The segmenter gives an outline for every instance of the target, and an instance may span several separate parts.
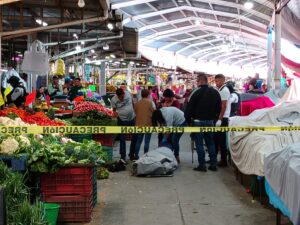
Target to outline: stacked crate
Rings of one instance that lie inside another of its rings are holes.
[[[91,218],[94,201],[94,166],[87,166],[83,167],[67,167],[61,168],[58,172],[51,174],[48,173],[41,175],[40,183],[41,185],[41,195],[44,202],[55,203],[60,204],[60,209],[58,218],[58,222],[89,222]]]

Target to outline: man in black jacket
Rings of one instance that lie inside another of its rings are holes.
[[[218,118],[221,111],[221,99],[220,95],[218,91],[212,87],[208,86],[208,77],[204,74],[200,74],[197,78],[198,87],[191,95],[189,99],[185,113],[186,120],[190,125],[200,127],[214,127],[214,121]],[[195,141],[198,157],[198,161],[199,165],[193,170],[199,171],[206,172],[207,170],[205,163],[205,153],[204,149],[203,138],[207,147],[210,159],[210,165],[208,169],[213,171],[217,171],[217,158],[215,150],[213,134],[212,132],[208,133],[203,132],[199,132],[194,134]]]

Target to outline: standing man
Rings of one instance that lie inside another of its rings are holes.
[[[79,78],[75,78],[74,81],[74,86],[72,86],[69,92],[69,97],[70,101],[72,101],[77,97],[79,96],[79,91],[83,88],[81,83],[81,79]]]
[[[148,127],[152,126],[152,114],[155,108],[154,107],[153,103],[149,97],[150,92],[146,89],[141,90],[141,95],[142,99],[135,104],[136,121],[135,126],[142,127]],[[134,159],[138,159],[139,157],[139,150],[145,136],[144,151],[144,153],[147,153],[149,149],[149,146],[151,138],[151,133],[142,133],[140,134],[136,134],[137,138],[137,140],[135,148]]]
[[[216,126],[228,127],[229,118],[231,109],[230,94],[230,92],[225,83],[225,76],[222,74],[217,74],[215,77],[215,82],[216,86],[218,89],[221,97],[222,103],[221,114],[220,112],[219,117],[216,123]],[[227,158],[228,152],[226,138],[226,132],[216,132],[214,137],[215,141],[216,153],[218,152],[218,148],[220,147],[221,153],[221,160],[218,164],[219,167],[227,167]]]
[[[220,95],[217,90],[212,87],[208,86],[208,77],[204,74],[200,74],[197,78],[197,83],[198,87],[193,93],[187,105],[185,116],[187,123],[197,127],[214,127],[214,121],[219,118],[219,116],[221,109],[221,99]],[[194,133],[196,147],[198,156],[198,161],[199,165],[193,170],[204,172],[208,171],[205,164],[205,153],[204,149],[203,140],[204,140],[207,147],[210,159],[210,165],[208,169],[213,171],[217,171],[217,158],[215,150],[214,140],[212,131],[211,133],[204,132]]]
[[[62,92],[62,87],[63,86],[59,85],[59,78],[57,76],[53,76],[52,81],[52,83],[48,85],[48,88],[47,88],[49,95],[51,99],[52,100],[53,100],[55,96],[61,94]]]
[[[124,90],[120,88],[116,90],[116,94],[111,100],[111,105],[118,118],[117,123],[118,126],[135,126],[135,116],[132,98],[130,93],[128,91],[124,91]],[[121,159],[126,160],[126,138],[125,134],[120,134],[120,151]],[[131,159],[134,159],[134,155],[136,142],[136,135],[133,135],[133,136],[130,147],[130,153],[129,155]]]

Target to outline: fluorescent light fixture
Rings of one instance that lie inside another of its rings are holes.
[[[78,35],[74,33],[73,36],[74,38],[78,39]]]
[[[81,46],[78,45],[74,48],[78,51],[81,50]]]
[[[37,22],[35,23],[39,23],[37,24],[42,25],[42,21],[43,20],[39,19],[34,20]]]
[[[246,3],[245,1],[244,7],[247,9],[252,9],[254,5],[253,6],[253,2],[249,1],[247,1]]]
[[[95,52],[94,48],[93,50],[92,48],[91,53],[94,54]]]
[[[122,62],[116,61],[115,64],[120,64]]]
[[[122,65],[126,65],[125,61],[124,63],[123,61]]]
[[[106,44],[103,46],[103,50],[107,50],[105,51],[109,50],[109,46],[110,45]]]
[[[94,54],[93,59],[97,58],[96,54],[95,56]]]
[[[110,57],[114,59],[115,58],[117,57],[113,54],[110,54]]]
[[[112,63],[114,61],[111,60],[108,62]]]
[[[132,61],[128,62],[132,65],[136,64]]]
[[[48,26],[48,23],[44,22],[42,22],[42,24],[44,27]]]
[[[81,8],[83,8],[85,5],[85,1],[83,0],[79,0],[78,2],[78,6]]]
[[[200,20],[196,20],[195,23],[195,25],[200,25],[201,24]]]
[[[138,63],[135,65],[140,66],[140,64]]]
[[[0,5],[10,4],[11,3],[20,1],[22,0],[1,0],[0,3]]]
[[[108,23],[107,26],[108,29],[111,30],[114,28],[113,24],[112,23]]]
[[[108,56],[106,56],[105,59],[110,59],[110,57]]]
[[[83,41],[81,41],[81,45],[84,45],[86,43]]]

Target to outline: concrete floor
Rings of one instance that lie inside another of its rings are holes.
[[[172,177],[141,178],[131,176],[129,170],[117,173],[110,173],[110,179],[98,181],[98,204],[95,209],[93,215],[93,219],[90,225],[189,225],[275,225],[275,212],[264,208],[260,203],[252,201],[251,195],[246,193],[245,189],[236,181],[233,172],[231,168],[221,169],[217,172],[213,172],[209,171],[205,173],[193,171],[193,167],[197,166],[197,162],[192,163],[190,139],[187,133],[182,138],[180,143],[181,147],[180,153],[181,163],[179,168]],[[155,149],[157,142],[157,136],[153,135],[150,149]],[[114,150],[114,155],[118,158],[118,146]]]

